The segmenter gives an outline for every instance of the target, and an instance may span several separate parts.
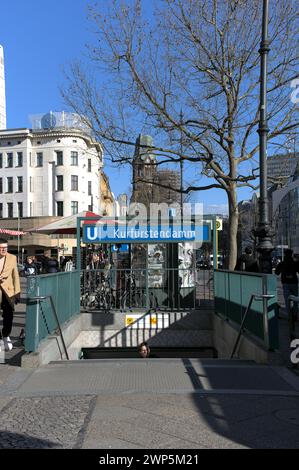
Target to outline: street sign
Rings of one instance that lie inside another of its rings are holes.
[[[122,252],[120,253],[128,252],[129,250],[129,245],[127,244],[119,244],[117,245],[112,245],[111,247],[111,251],[114,252]]]
[[[218,218],[216,220],[216,230],[218,231],[222,231],[223,229],[223,220]]]
[[[127,224],[117,225],[110,225],[106,224],[98,225],[84,225],[83,230],[83,243],[99,243],[125,244],[132,243],[154,243],[169,242],[173,243],[182,242],[205,242],[210,241],[210,228],[208,224],[183,226],[183,230],[180,225],[161,225],[157,226],[149,225],[145,225],[131,226]]]
[[[125,326],[134,329],[142,329],[140,328],[149,329],[161,329],[169,327],[169,315],[165,313],[161,313],[146,315],[138,313],[130,313],[125,316]]]

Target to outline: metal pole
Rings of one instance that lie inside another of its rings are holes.
[[[267,56],[269,52],[268,29],[268,14],[269,0],[263,0],[262,38],[259,51],[261,57],[260,80],[260,118],[258,131],[259,135],[259,153],[260,175],[260,188],[259,211],[259,221],[258,226],[255,232],[259,239],[257,250],[260,254],[260,266],[261,272],[268,273],[272,273],[271,254],[273,247],[271,240],[271,231],[269,223],[269,204],[267,190],[267,137],[269,130],[267,120]]]
[[[212,216],[213,237],[213,269],[217,269],[217,240],[216,221],[216,215]]]
[[[230,356],[230,359],[232,359],[238,346],[242,332],[244,324],[247,318],[247,315],[251,307],[252,302],[255,296],[253,293],[250,298],[250,300],[245,312],[245,313],[240,326],[239,332],[236,339],[233,349]]]
[[[180,127],[181,125],[180,134],[180,197],[181,217],[181,228],[183,231],[183,161],[182,157],[183,151],[183,137],[182,133],[183,115],[182,111],[181,109],[180,116]]]
[[[77,242],[76,253],[77,251],[76,260],[76,268],[80,276],[81,266],[81,252],[80,248],[81,242],[81,221],[85,219],[81,217],[77,217]]]
[[[66,346],[61,328],[60,323],[56,310],[53,300],[51,295],[47,297],[51,298],[50,299],[50,301],[57,325],[57,326],[59,330],[60,335],[63,347],[66,357],[67,360],[69,360],[69,358]]]

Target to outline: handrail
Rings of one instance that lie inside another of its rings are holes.
[[[262,300],[266,299],[267,300],[276,297],[272,294],[252,294],[250,298],[250,300],[247,306],[244,316],[242,320],[237,338],[231,354],[230,359],[232,359],[239,344],[240,338],[243,332],[243,326],[246,320],[247,315],[251,307],[251,306],[253,299],[258,300]],[[265,312],[264,310],[263,314],[267,313],[267,311]]]
[[[214,270],[215,271],[228,273],[234,275],[238,275],[242,274],[243,275],[255,277],[259,277],[264,278],[264,277],[269,275],[269,274],[258,272],[252,272],[235,270],[221,269]]]
[[[294,302],[299,303],[299,296],[291,295],[288,298],[288,314],[289,330],[290,340],[295,339],[295,334],[294,336],[295,330],[295,316],[294,316],[292,311],[291,310],[291,302]]]
[[[35,301],[45,300],[49,298],[51,303],[52,311],[54,312],[54,316],[59,330],[60,335],[64,350],[67,361],[69,358],[67,350],[63,336],[59,320],[57,314],[52,297],[52,295],[45,295],[43,296],[38,296],[30,297],[29,296],[28,301],[32,301],[37,300]]]

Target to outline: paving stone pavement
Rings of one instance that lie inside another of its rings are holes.
[[[42,449],[59,448],[74,448],[79,446],[80,442],[81,431],[84,427],[84,423],[89,414],[93,399],[93,396],[79,396],[55,397],[18,398],[13,399],[0,411],[0,448],[4,449],[13,448],[38,448]]]

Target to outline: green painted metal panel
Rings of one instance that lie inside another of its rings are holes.
[[[57,325],[51,308],[50,299],[38,301],[31,301],[30,298],[40,296],[52,296],[53,300],[61,326],[75,315],[80,313],[80,273],[77,271],[70,272],[65,272],[42,275],[33,277],[28,279],[27,290],[26,327],[25,350],[28,352],[37,350],[39,343],[49,335],[55,333],[57,329]]]
[[[276,279],[274,275],[256,273],[256,274],[234,271],[215,270],[214,274],[215,304],[215,313],[219,313],[227,319],[241,325],[241,323],[252,294],[269,294],[275,296],[267,302],[267,316],[269,336],[269,349],[275,349],[279,348],[278,331],[277,290]],[[248,313],[244,326],[245,329],[266,344],[266,336],[263,313],[263,301],[254,299],[250,310]]]

